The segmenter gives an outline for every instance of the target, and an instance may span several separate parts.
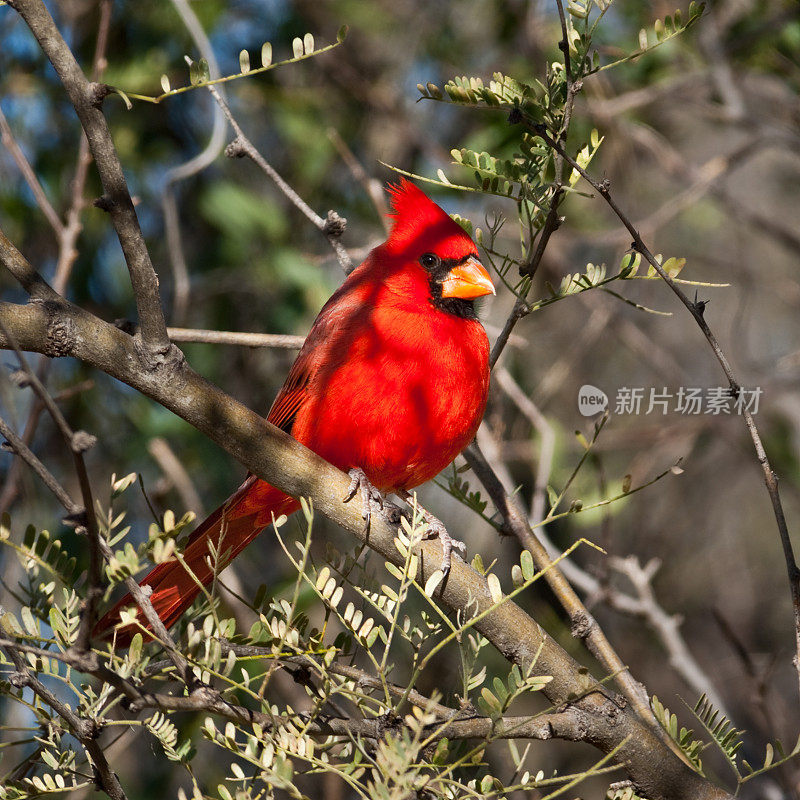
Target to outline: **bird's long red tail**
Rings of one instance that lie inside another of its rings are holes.
[[[292,513],[300,506],[297,501],[264,482],[251,477],[221,506],[208,517],[191,535],[182,554],[183,560],[194,575],[189,574],[181,562],[174,560],[158,564],[139,584],[153,588],[150,598],[155,610],[166,627],[173,625],[194,601],[200,592],[197,580],[205,587],[212,582],[215,572],[214,563],[209,546],[213,544],[215,550],[223,555],[224,561],[216,566],[217,573],[232,560],[266,527],[279,515]],[[93,634],[98,638],[111,638],[115,626],[120,622],[120,610],[137,605],[129,593],[98,621]],[[134,624],[117,629],[116,644],[127,647],[135,633],[141,629]],[[139,609],[138,616],[143,626],[150,628]]]

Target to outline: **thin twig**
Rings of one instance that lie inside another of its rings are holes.
[[[353,269],[352,261],[340,240],[346,225],[346,220],[331,210],[325,219],[319,216],[276,171],[264,158],[247,137],[232,114],[228,105],[215,86],[207,86],[224,113],[237,137],[227,147],[225,151],[227,156],[232,157],[248,156],[268,177],[270,177],[288,199],[323,233],[333,249],[344,272],[348,275]]]
[[[750,227],[754,233],[764,236],[783,245],[794,255],[800,254],[800,236],[795,228],[785,224],[775,215],[752,208],[748,203],[742,202],[730,188],[721,183],[712,183],[708,189],[709,194],[724,206],[726,211],[733,219]],[[640,126],[629,126],[627,132],[631,139],[656,157],[661,165],[682,182],[694,182],[700,179],[699,168],[692,166],[670,143],[664,136],[651,129]],[[770,132],[761,135],[761,144],[766,147],[782,140],[780,133]]]
[[[536,403],[544,406],[555,396],[561,387],[575,375],[578,370],[581,360],[587,352],[591,352],[601,338],[613,319],[614,309],[607,303],[594,308],[580,331],[576,331],[569,344],[539,377],[533,390],[533,396]]]
[[[564,57],[564,61],[568,90],[572,83],[573,77],[569,52],[569,40],[568,36],[566,18],[563,6],[562,0],[556,0],[557,9],[558,11],[562,34],[562,38],[558,45]]]
[[[564,149],[550,134],[544,126],[529,119],[525,119],[527,126],[557,152],[600,194],[632,236],[634,247],[656,271],[691,314],[700,328],[727,378],[732,396],[737,397],[741,388],[726,357],[703,315],[705,306],[699,302],[693,302],[663,268],[645,244],[635,227],[610,194],[610,181],[596,182]],[[771,466],[751,412],[745,405],[741,411],[764,474],[764,479],[777,525],[787,569],[794,617],[795,639],[795,655],[793,659],[800,686],[800,569],[795,558],[793,547],[778,489],[778,478]]]
[[[213,128],[208,143],[201,153],[167,172],[162,195],[162,204],[168,252],[173,272],[174,285],[172,310],[173,322],[184,324],[189,306],[190,292],[189,271],[185,260],[181,236],[179,212],[174,189],[176,184],[200,172],[212,163],[224,146],[225,134],[225,121],[221,109],[212,102],[213,116]],[[187,0],[172,0],[172,4],[178,13],[200,54],[208,62],[209,74],[212,79],[218,79],[221,74],[212,45],[193,9]],[[225,91],[220,87],[223,97]]]
[[[202,518],[204,514],[203,504],[189,474],[181,461],[175,454],[165,439],[156,436],[147,443],[148,451],[156,461],[164,474],[176,489],[186,509],[193,512],[197,517]]]
[[[506,490],[474,441],[464,452],[464,456],[475,474],[486,489],[493,502],[502,515],[507,527],[519,540],[521,545],[530,552],[537,570],[544,572],[545,579],[569,617],[572,635],[584,641],[590,651],[600,662],[608,673],[613,675],[618,687],[632,705],[643,722],[649,725],[666,744],[674,748],[653,715],[646,692],[642,684],[635,680],[610,643],[596,621],[579,598],[559,568],[554,566],[547,551],[530,526],[524,513],[515,500]]]
[[[52,474],[5,421],[0,416],[0,434],[8,441],[13,452],[21,458],[36,474],[48,489],[52,492],[59,502],[67,511],[70,516],[78,517],[84,513],[83,507],[75,503]]]
[[[82,212],[85,206],[84,191],[92,158],[86,136],[81,135],[74,176],[71,185],[71,201],[58,237],[58,255],[52,285],[57,295],[63,295],[78,254],[76,244],[82,229]],[[111,19],[112,0],[101,0],[97,34],[91,74],[93,82],[99,81],[107,65],[106,56]],[[0,495],[0,511],[6,510],[16,497],[22,466],[22,461],[15,461],[8,473]],[[28,447],[33,440],[44,405],[38,400],[31,408],[21,436]],[[42,356],[35,372],[42,383],[46,382],[51,360]]]
[[[580,715],[568,707],[565,711],[531,717],[509,717],[494,721],[487,717],[482,717],[433,723],[425,728],[426,737],[434,741],[445,737],[453,739],[526,738],[545,740],[559,738],[577,741],[585,737],[580,725]],[[258,723],[265,730],[274,730],[281,720],[275,716],[233,704],[221,698],[216,692],[200,689],[187,696],[159,694],[146,694],[131,703],[131,709],[136,712],[150,707],[167,711],[209,712],[234,722],[247,724]],[[385,736],[385,724],[381,720],[323,718],[303,724],[305,731],[313,735],[332,736],[358,736],[375,740]]]
[[[564,158],[558,154],[554,160],[555,176],[550,197],[550,206],[542,228],[539,233],[535,248],[526,263],[520,267],[520,275],[527,275],[532,279],[538,270],[551,237],[563,222],[558,212],[563,198]],[[556,0],[562,27],[562,39],[559,46],[564,53],[567,83],[567,90],[563,116],[558,138],[566,144],[576,96],[581,90],[583,85],[581,80],[573,81],[572,77],[569,54],[569,44],[562,1]],[[493,346],[490,355],[490,367],[494,367],[507,344],[510,336],[519,319],[530,313],[531,309],[523,297],[518,297],[513,308]]]
[[[722,26],[720,16],[713,5],[704,16],[703,25],[699,27],[697,41],[706,58],[710,77],[714,84],[717,94],[723,103],[725,121],[733,123],[742,122],[747,114],[747,107],[728,58],[723,40],[728,30],[721,30]]]
[[[93,720],[79,718],[68,706],[60,700],[28,669],[18,650],[7,645],[5,649],[14,664],[16,671],[10,678],[12,684],[21,687],[27,686],[58,715],[65,721],[73,735],[79,740],[94,768],[99,786],[112,800],[126,800],[126,796],[116,775],[110,767],[102,748],[96,739],[98,732],[97,723]]]
[[[74,177],[71,183],[71,196],[69,208],[66,214],[63,233],[59,240],[59,253],[52,284],[55,291],[59,294],[64,294],[74,264],[78,254],[76,244],[83,227],[82,220],[82,213],[86,205],[84,194],[92,157],[86,134],[81,135]],[[106,54],[110,30],[112,11],[112,0],[101,0],[99,7],[99,18],[90,79],[94,82],[100,81],[107,65]]]
[[[750,700],[761,717],[761,730],[766,740],[770,739],[774,731],[779,730],[779,724],[770,706],[769,695],[772,684],[771,673],[779,654],[773,652],[765,668],[758,667],[753,656],[738,635],[734,627],[720,608],[714,606],[712,613],[724,637],[741,663],[746,676],[752,687]],[[787,793],[791,791],[789,786],[785,786]]]
[[[335,661],[323,668],[330,673],[353,680],[358,686],[366,686],[379,690],[387,689],[393,696],[406,698],[408,702],[421,708],[426,708],[446,719],[454,714],[454,710],[435,702],[415,689],[409,690],[405,687],[393,684],[352,665],[342,664]],[[262,656],[266,658],[276,657],[272,648],[255,645],[240,645],[224,640],[220,640],[223,657],[232,651],[239,657],[254,656]],[[310,655],[301,654],[294,656],[282,656],[279,661],[318,670],[323,669]]]
[[[94,504],[90,482],[84,459],[83,453],[94,445],[96,438],[83,431],[73,432],[62,412],[32,369],[13,337],[0,320],[0,329],[13,348],[29,384],[54,421],[72,454],[82,496],[84,512],[78,528],[88,534],[90,553],[88,573],[88,586],[84,603],[76,645],[79,650],[86,651],[90,648],[91,632],[97,617],[96,613],[97,605],[103,593],[100,545],[100,532],[94,512]]]
[[[188,663],[178,649],[172,637],[155,610],[150,599],[150,590],[146,591],[144,587],[140,586],[134,578],[128,576],[123,582],[152,629],[146,632],[147,636],[154,639],[166,650],[169,657],[175,666],[179,676],[191,689],[198,684]],[[101,540],[100,544],[102,553],[108,564],[115,555],[105,540]]]
[[[220,344],[250,347],[268,347],[286,349],[298,349],[302,347],[306,337],[293,335],[222,331],[201,329],[175,328],[171,327],[167,329],[170,339],[175,342]]]
[[[35,198],[37,204],[44,214],[57,237],[62,236],[64,225],[49,200],[31,165],[15,138],[6,117],[0,108],[0,140],[9,152],[13,158]]]
[[[590,111],[600,113],[607,119],[619,120],[625,115],[657,101],[670,102],[669,95],[680,93],[685,94],[694,86],[701,86],[709,79],[706,70],[690,70],[645,86],[627,91],[610,98],[605,97],[602,90],[602,84],[595,82],[591,83],[591,94]]]
[[[722,179],[731,175],[734,170],[744,167],[752,157],[756,156],[771,143],[770,137],[758,134],[749,138],[742,144],[725,155],[715,155],[699,166],[690,166],[681,158],[681,172],[690,183],[668,199],[658,208],[637,224],[636,228],[643,238],[645,232],[651,235],[657,230],[663,227],[705,195],[712,192]],[[597,243],[606,245],[627,243],[628,233],[618,228],[594,238]],[[640,140],[654,136],[652,132],[642,133],[634,129],[638,126],[632,126],[631,137]],[[663,137],[658,137],[660,147]],[[672,160],[663,157],[662,161]]]
[[[377,213],[386,234],[390,234],[391,226],[389,215],[389,209],[383,187],[380,181],[368,175],[362,164],[358,160],[336,129],[332,128],[328,130],[328,136],[355,179],[361,184],[372,203]]]
[[[274,730],[278,723],[275,716],[230,703],[209,687],[199,687],[184,697],[143,691],[103,666],[96,657],[82,658],[21,643],[9,638],[0,638],[0,647],[8,652],[20,673],[25,666],[18,654],[27,653],[41,658],[54,659],[111,684],[130,700],[130,710],[135,713],[148,708],[166,711],[209,712],[235,722],[247,720],[260,723],[266,730]],[[581,730],[579,713],[570,707],[556,713],[517,717],[503,717],[497,720],[472,714],[461,719],[462,710],[442,707],[416,691],[407,699],[415,705],[436,713],[439,719],[425,729],[434,741],[444,737],[452,739],[546,739],[561,738],[577,741],[586,736]],[[385,722],[350,718],[322,718],[306,724],[308,733],[325,736],[353,734],[376,740],[385,735]],[[47,694],[40,695],[70,726],[80,739],[82,733],[94,733],[96,725],[93,720],[83,720],[46,690]],[[380,680],[354,667],[335,664],[326,667],[327,672],[353,680],[364,686],[380,685]],[[223,652],[233,651],[241,656],[256,655],[275,656],[269,649],[255,647],[224,645]],[[289,663],[318,666],[310,657],[299,656],[280,659]],[[400,694],[406,690],[396,687]]]
[[[541,438],[541,444],[535,477],[530,517],[534,523],[540,522],[545,517],[545,507],[547,496],[547,487],[552,469],[555,447],[555,434],[552,427],[539,409],[525,393],[505,367],[494,370],[497,383],[536,429]]]

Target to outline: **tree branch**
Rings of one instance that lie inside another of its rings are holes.
[[[90,647],[91,632],[97,617],[96,612],[97,604],[103,594],[103,585],[101,565],[102,557],[100,550],[100,534],[94,510],[93,496],[83,453],[94,445],[96,438],[83,431],[73,432],[63,414],[38,377],[31,368],[19,347],[0,321],[0,330],[5,338],[10,342],[18,358],[21,370],[26,376],[27,381],[50,415],[63,437],[72,454],[83,501],[83,512],[78,529],[88,535],[90,553],[86,597],[82,611],[79,631],[75,646],[81,651],[88,651]]]
[[[333,249],[345,274],[349,274],[354,268],[350,257],[341,242],[341,237],[345,230],[346,220],[338,215],[335,211],[330,210],[325,219],[319,216],[276,171],[264,158],[247,137],[232,114],[228,105],[215,86],[208,86],[210,91],[234,130],[236,137],[226,148],[225,152],[228,157],[249,157],[266,175],[270,177],[287,198],[323,233]]]
[[[25,444],[22,440],[4,420],[0,417],[0,433],[8,442],[13,452],[21,458],[36,474],[44,484],[55,496],[59,502],[67,511],[70,516],[77,516],[82,515],[84,511],[83,507],[75,503],[45,466]]]
[[[666,744],[672,746],[652,714],[646,692],[642,684],[635,680],[610,643],[594,618],[581,601],[559,568],[553,565],[548,553],[531,528],[524,512],[507,492],[474,441],[463,454],[473,471],[485,488],[508,528],[517,538],[522,546],[531,553],[537,570],[542,571],[548,584],[569,617],[572,635],[585,642],[590,651],[614,678],[620,690],[630,702],[643,722],[653,728]]]
[[[110,768],[104,752],[96,738],[100,730],[93,720],[81,719],[64,703],[55,696],[26,666],[17,649],[13,645],[3,644],[15,667],[16,673],[10,676],[11,684],[20,687],[27,686],[43,701],[53,709],[68,725],[72,733],[81,743],[94,768],[99,787],[113,800],[126,800],[126,796],[116,775]],[[52,657],[48,650],[45,657]]]
[[[341,502],[350,483],[349,477],[193,372],[184,361],[148,365],[131,336],[64,300],[23,306],[0,302],[0,319],[24,349],[53,353],[54,330],[60,331],[58,355],[72,355],[124,382],[168,408],[211,438],[258,476],[292,496],[312,497],[315,510],[330,518],[393,563],[402,567],[403,559],[395,547],[396,525],[374,513],[367,540],[360,508]],[[608,690],[598,683],[513,602],[507,601],[495,607],[486,579],[455,557],[447,580],[440,588],[440,599],[448,608],[484,615],[474,626],[508,659],[526,669],[535,661],[537,670],[554,677],[543,692],[555,706],[573,701],[587,740],[606,753],[615,752],[615,760],[624,765],[643,793],[655,800],[723,798],[728,796],[688,768]],[[421,580],[425,581],[438,568],[442,554],[438,542],[421,543]]]
[[[100,86],[89,82],[60,33],[42,0],[17,0],[13,6],[22,16],[58,75],[77,114],[86,135],[90,150],[97,166],[104,192],[103,207],[108,211],[120,242],[130,275],[139,318],[142,344],[151,360],[164,357],[170,349],[158,288],[158,279],[145,244],[127,184],[107,123],[100,107],[104,92]]]
[[[205,343],[252,347],[271,347],[285,349],[297,349],[301,348],[305,340],[304,336],[223,331],[198,329],[178,328],[171,328],[166,329],[172,342]]]
[[[733,397],[738,396],[741,388],[724,353],[704,317],[705,305],[691,300],[668,274],[647,247],[635,227],[610,194],[610,181],[597,182],[566,152],[561,144],[554,139],[543,125],[523,117],[526,125],[560,155],[600,194],[632,236],[634,247],[656,271],[695,319],[725,374]],[[778,477],[772,469],[752,414],[745,405],[742,414],[764,474],[764,479],[777,525],[786,564],[793,610],[795,634],[795,650],[794,663],[800,685],[800,569],[795,558],[793,547],[778,489]]]
[[[37,203],[57,237],[63,236],[64,225],[50,202],[30,163],[14,137],[6,117],[0,108],[0,141],[8,150],[18,167],[35,198]]]
[[[278,726],[275,716],[230,703],[209,687],[199,687],[186,697],[147,692],[101,664],[95,653],[76,655],[69,651],[62,653],[25,644],[10,638],[0,638],[0,647],[13,654],[27,653],[40,658],[53,659],[110,684],[130,700],[129,711],[136,713],[146,708],[154,708],[166,711],[209,712],[235,722],[257,722],[269,731]],[[497,720],[474,714],[463,716],[462,711],[431,703],[430,699],[413,690],[409,693],[402,687],[394,687],[398,696],[405,696],[412,705],[433,710],[439,719],[426,728],[434,740],[446,737],[453,739],[563,739],[582,742],[584,733],[580,724],[581,716],[570,706],[559,712],[525,716],[508,716]],[[308,732],[321,735],[357,735],[376,740],[385,736],[385,724],[379,719],[324,718],[310,723]],[[383,682],[354,667],[335,663],[324,667],[327,672],[354,680],[360,684],[383,688]],[[76,730],[88,729],[91,722],[79,718],[51,694],[56,703],[46,700]],[[275,657],[270,648],[234,645],[223,642],[223,651],[245,656],[261,655]],[[307,656],[281,657],[281,662],[318,667],[318,663]],[[150,666],[148,671],[165,666],[162,662]]]

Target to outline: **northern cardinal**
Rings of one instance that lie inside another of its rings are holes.
[[[405,495],[443,470],[473,438],[484,414],[489,384],[489,350],[487,336],[475,312],[474,299],[495,292],[490,277],[478,259],[476,246],[464,230],[412,183],[404,180],[391,187],[394,225],[386,242],[374,249],[324,305],[266,419],[353,477],[349,499],[359,487],[368,507],[369,499],[382,491]],[[209,544],[235,558],[273,519],[299,509],[299,501],[251,475],[239,489],[191,534],[182,557],[204,586],[213,580]],[[140,583],[152,587],[151,603],[167,627],[174,624],[200,593],[196,582],[176,560],[157,565]],[[108,636],[120,620],[119,611],[136,604],[128,594],[97,623],[95,635]],[[128,644],[137,627],[133,624],[117,629],[117,644]],[[449,567],[449,542],[445,543],[446,562]]]

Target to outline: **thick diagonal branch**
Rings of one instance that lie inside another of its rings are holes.
[[[366,541],[360,509],[340,502],[350,482],[347,476],[192,371],[184,361],[166,363],[154,369],[146,366],[131,336],[64,301],[20,306],[0,302],[0,317],[22,348],[40,352],[47,351],[54,326],[70,334],[61,340],[60,355],[72,355],[124,382],[165,406],[207,435],[257,475],[291,495],[312,498],[316,511],[332,519],[362,541]],[[474,625],[507,659],[527,669],[535,660],[537,672],[554,676],[543,692],[556,707],[569,702],[579,716],[582,738],[608,754],[619,747],[614,759],[623,764],[644,795],[656,800],[723,798],[728,796],[682,763],[626,706],[626,702],[598,683],[514,603],[508,600],[495,608],[486,578],[455,558],[449,576],[441,591],[441,602],[464,613],[485,615]],[[396,526],[376,515],[372,522],[367,544],[384,558],[400,566],[403,560],[395,545]],[[440,564],[439,544],[425,541],[421,546],[422,580],[427,580]]]

